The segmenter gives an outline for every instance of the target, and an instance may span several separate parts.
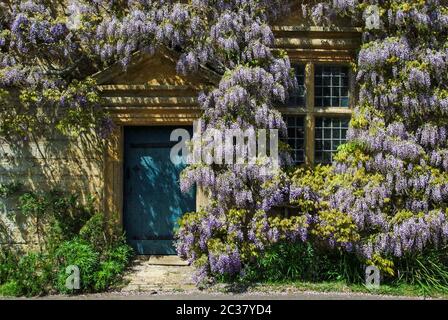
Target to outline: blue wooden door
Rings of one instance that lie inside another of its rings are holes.
[[[170,134],[175,127],[160,127],[125,127],[124,170],[124,227],[129,244],[135,249],[138,254],[159,254],[167,255],[176,253],[173,244],[174,232],[178,220],[184,213],[195,211],[195,189],[187,193],[181,193],[179,179],[180,173],[185,167],[184,162],[176,166],[170,159],[170,153],[171,147],[178,142],[170,142]],[[184,127],[192,133],[191,127]]]

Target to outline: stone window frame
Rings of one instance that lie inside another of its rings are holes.
[[[338,117],[351,118],[353,107],[356,100],[356,89],[354,73],[350,65],[350,58],[339,62],[338,59],[330,60],[320,60],[320,59],[304,61],[301,59],[295,59],[292,56],[291,61],[291,65],[300,64],[305,65],[305,91],[306,95],[305,102],[305,106],[296,106],[280,107],[279,110],[286,116],[303,116],[305,124],[305,162],[301,165],[309,166],[313,166],[316,164],[315,159],[315,130],[316,118],[321,117],[331,118]],[[315,107],[315,69],[316,65],[336,65],[347,66],[349,69],[349,103],[348,107]]]

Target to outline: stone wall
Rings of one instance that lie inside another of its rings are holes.
[[[94,138],[90,140],[84,138],[72,139],[56,136],[51,138],[39,139],[35,142],[10,143],[0,140],[0,184],[5,185],[14,182],[21,184],[21,189],[28,191],[48,191],[54,189],[71,192],[79,195],[81,201],[85,201],[90,194],[96,198],[98,209],[100,209],[103,201],[103,149],[102,142]],[[6,244],[32,245],[35,241],[34,232],[29,222],[17,209],[17,195],[4,198],[0,198],[0,244]]]

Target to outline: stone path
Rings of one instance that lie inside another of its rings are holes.
[[[195,286],[191,279],[193,272],[193,268],[187,265],[186,263],[176,256],[152,256],[150,257],[141,257],[136,260],[133,265],[124,277],[126,285],[122,290],[122,292],[143,292],[176,291],[183,291],[194,290]]]

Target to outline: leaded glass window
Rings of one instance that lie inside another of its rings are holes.
[[[305,159],[305,135],[304,116],[286,116],[285,120],[287,124],[288,130],[288,143],[292,150],[292,157],[295,164],[299,164],[304,163]]]
[[[349,119],[344,117],[316,117],[315,134],[315,162],[325,164],[333,162],[333,155],[337,150],[338,146],[346,142],[346,137],[349,121]]]
[[[290,93],[289,99],[287,102],[287,106],[290,107],[301,107],[305,106],[305,66],[303,65],[294,65],[293,67],[295,72],[295,76],[297,80],[298,85],[293,92]]]
[[[315,107],[349,107],[349,70],[347,66],[337,66],[317,65],[315,68]]]

